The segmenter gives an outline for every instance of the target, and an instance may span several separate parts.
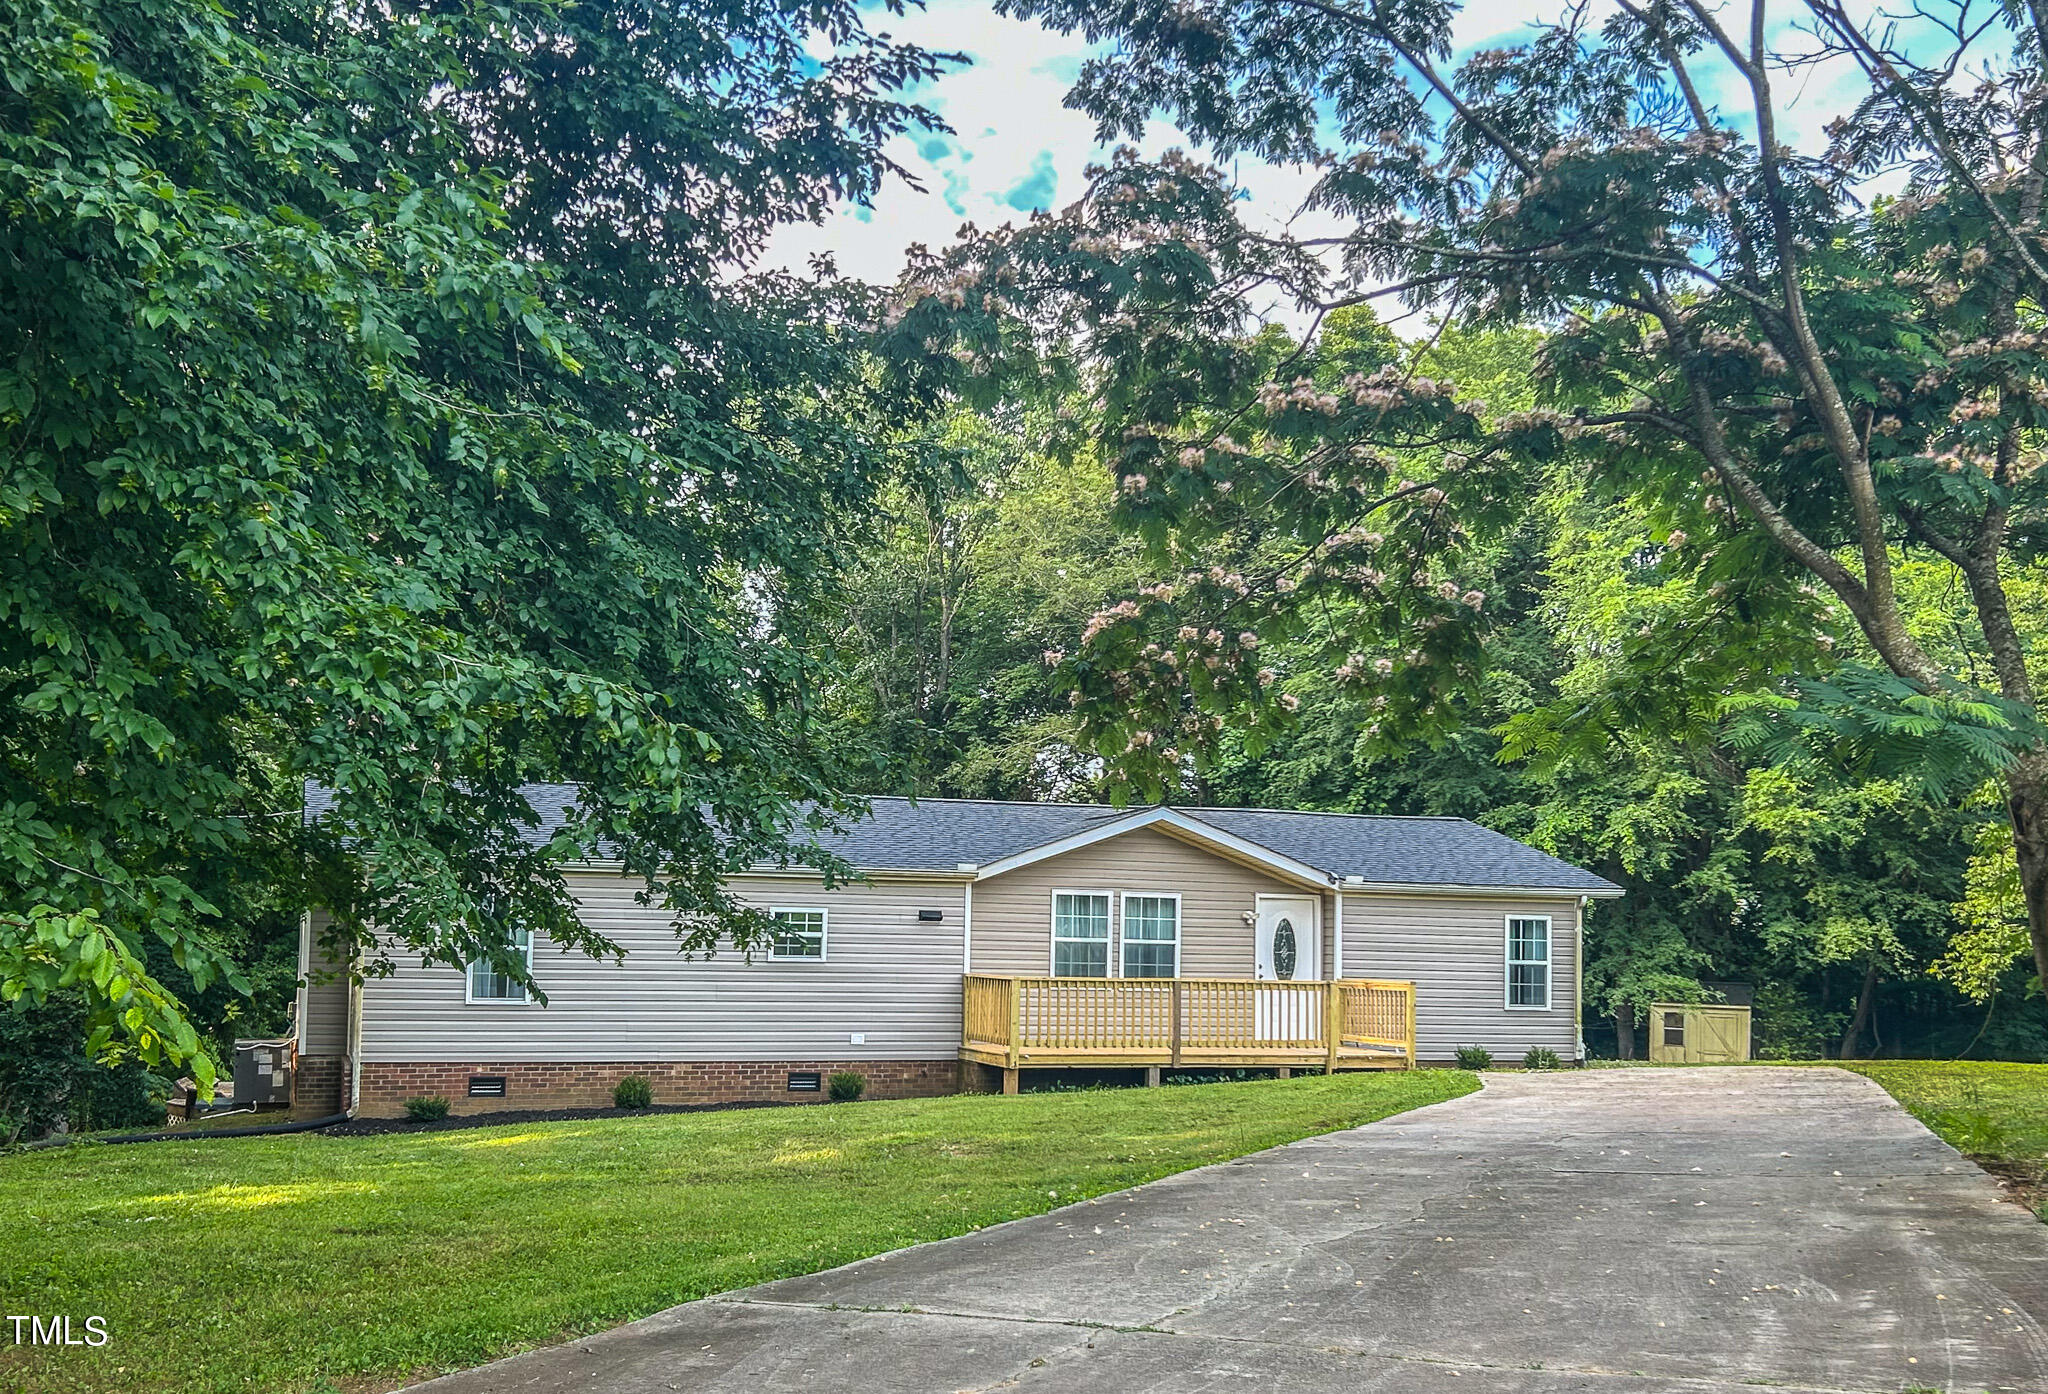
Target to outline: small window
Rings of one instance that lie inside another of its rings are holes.
[[[1106,978],[1109,970],[1110,898],[1107,894],[1061,892],[1054,895],[1052,974],[1058,977],[1083,977]]]
[[[771,912],[775,923],[768,957],[773,960],[823,960],[825,956],[827,913],[823,908],[776,908]]]
[[[1123,898],[1122,976],[1126,978],[1172,978],[1178,976],[1179,901],[1176,896],[1126,894]]]
[[[1550,1005],[1550,923],[1549,917],[1508,917],[1507,922],[1506,975],[1506,1006],[1511,1009],[1548,1009]]]
[[[1684,1017],[1682,1012],[1668,1011],[1662,1014],[1663,1045],[1683,1048],[1685,1042]]]
[[[499,971],[489,959],[473,961],[468,968],[467,999],[472,1003],[523,1003],[529,1000],[526,987],[508,974]],[[532,955],[532,937],[530,931],[515,930],[510,933],[510,943],[514,951],[525,959],[530,974]]]

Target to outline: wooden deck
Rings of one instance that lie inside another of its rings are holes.
[[[1004,1068],[1006,1090],[1014,1088],[1017,1069],[1078,1066],[1203,1067],[1320,1067],[1329,1070],[1403,1068],[1415,1065],[1414,984],[1402,981],[1362,980],[1280,982],[1239,979],[1103,979],[965,975],[961,1058]]]

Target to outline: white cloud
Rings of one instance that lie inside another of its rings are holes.
[[[1061,207],[1080,193],[1086,166],[1107,157],[1088,118],[1063,106],[1069,87],[1089,49],[1081,39],[994,14],[986,0],[934,0],[929,9],[896,16],[871,11],[874,27],[933,50],[962,52],[969,60],[913,95],[953,128],[950,136],[903,136],[890,141],[887,154],[917,177],[922,190],[893,178],[868,208],[843,207],[821,224],[782,228],[763,259],[767,265],[801,269],[813,253],[830,252],[844,272],[881,283],[896,279],[910,245],[943,246],[966,221],[989,227],[1023,219],[1031,205]],[[1821,127],[1852,100],[1856,75],[1845,64],[1829,63],[1780,80],[1791,100],[1781,138],[1809,152],[1821,147]],[[1321,215],[1295,216],[1315,177],[1310,170],[1239,160],[1231,170],[1247,191],[1250,218],[1273,227],[1291,221],[1297,231],[1328,232],[1335,226]],[[1475,0],[1456,13],[1451,34],[1458,53],[1526,41],[1533,20],[1562,14],[1563,4],[1532,7],[1523,0]],[[1746,130],[1747,101],[1732,71],[1718,71],[1702,60],[1701,85]],[[1154,125],[1143,144],[1148,154],[1188,143],[1171,126]],[[1594,31],[1610,11],[1610,0],[1596,0],[1585,22]],[[1786,20],[1780,38],[1793,38]]]

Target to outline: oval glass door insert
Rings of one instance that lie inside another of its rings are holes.
[[[1275,927],[1273,943],[1274,972],[1277,979],[1283,981],[1293,981],[1297,964],[1297,943],[1295,931],[1290,919],[1283,916]]]

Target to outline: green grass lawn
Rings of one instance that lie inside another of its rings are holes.
[[[960,1233],[1313,1134],[1344,1128],[1472,1091],[1471,1074],[1437,1070],[1143,1089],[941,1099],[547,1123],[348,1139],[314,1135],[68,1148],[0,1157],[0,1300],[6,1313],[103,1315],[114,1338],[102,1349],[0,1346],[0,1389],[87,1391],[376,1389],[634,1319],[680,1301]]]
[[[2021,1184],[2044,1220],[2048,1220],[2048,1064],[1956,1061],[1850,1061],[1841,1066],[1868,1076],[1892,1094],[1910,1113],[1948,1143]]]

